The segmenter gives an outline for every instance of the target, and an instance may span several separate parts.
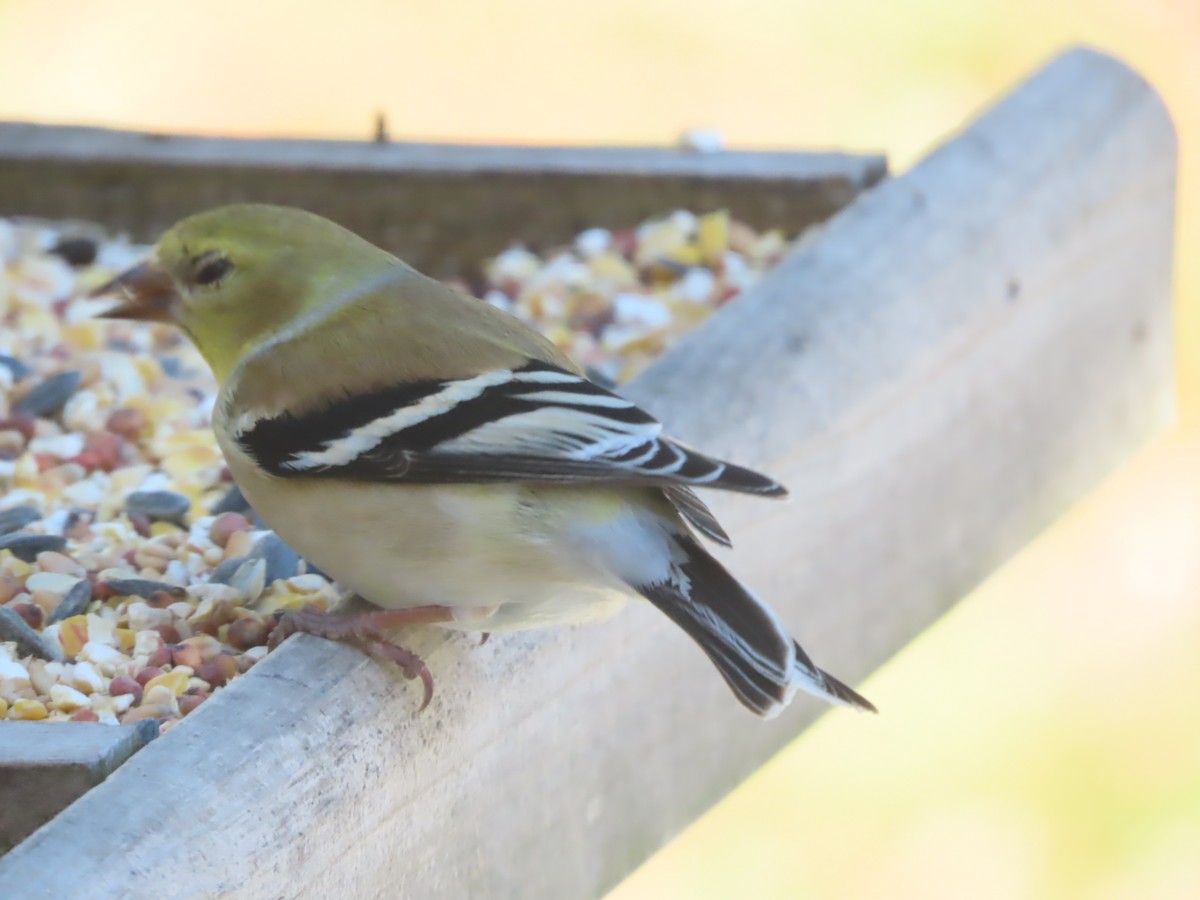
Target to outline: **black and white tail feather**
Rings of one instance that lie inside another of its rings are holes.
[[[505,481],[632,484],[659,487],[680,515],[703,535],[728,547],[730,538],[692,488],[703,487],[775,497],[786,496],[783,486],[757,472],[708,457],[662,435],[662,424],[634,404],[579,375],[546,362],[534,361],[518,369],[487,372],[470,378],[408,383],[337,399],[307,413],[244,417],[233,424],[240,446],[265,471],[281,478],[331,478],[394,483],[484,483]],[[765,717],[779,712],[798,687],[835,703],[873,710],[872,705],[845,685],[815,667],[766,606],[744,588],[687,533],[674,536],[681,555],[666,583],[634,586],[698,642],[745,705]]]
[[[674,538],[683,560],[673,564],[670,579],[659,584],[631,585],[700,644],[742,703],[760,716],[773,717],[785,707],[798,688],[832,703],[874,712],[876,708],[858,693],[817,667],[783,627],[772,611],[733,577],[692,537],[680,534]]]

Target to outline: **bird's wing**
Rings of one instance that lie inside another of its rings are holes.
[[[604,482],[661,486],[681,513],[702,531],[719,540],[725,535],[698,498],[677,488],[706,487],[770,496],[786,494],[777,482],[756,472],[705,456],[663,436],[661,424],[635,404],[554,363],[533,359],[518,366],[450,380],[422,380],[348,395],[344,393],[306,411],[260,416],[245,414],[232,424],[238,444],[266,471],[281,478],[335,478],[377,482],[431,483],[544,482]]]
[[[703,535],[713,541],[726,547],[732,547],[730,538],[706,504],[698,497],[692,489],[684,485],[670,485],[664,488],[663,493],[678,513]]]

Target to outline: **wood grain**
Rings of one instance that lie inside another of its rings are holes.
[[[181,217],[222,203],[253,201],[297,205],[326,216],[394,252],[430,275],[473,277],[478,262],[518,240],[538,247],[566,243],[586,227],[625,228],[680,207],[699,212],[724,208],[758,228],[784,227],[793,234],[832,215],[885,175],[887,162],[879,155],[785,152],[688,152],[654,148],[522,147],[373,143],[320,140],[258,140],[156,135],[87,128],[0,123],[0,214],[97,221],[149,242]]]
[[[5,852],[105,778],[134,753],[158,736],[158,726],[151,721],[115,727],[92,723],[80,723],[0,722],[0,835],[0,854]]]
[[[743,298],[651,369],[631,390],[683,438],[780,476],[794,490],[791,503],[718,498],[736,544],[730,566],[772,602],[819,663],[851,681],[868,674],[1079,498],[1169,420],[1172,410],[1170,289],[1176,138],[1159,97],[1123,64],[1079,49],[1063,56],[912,170],[863,196]],[[695,647],[650,608],[638,607],[601,626],[495,638],[481,649],[449,639],[430,655],[439,690],[430,709],[414,716],[417,694],[350,649],[305,637],[294,639],[0,861],[0,883],[24,897],[138,897],[569,898],[601,895],[825,711],[804,697],[775,722],[758,722],[741,709]],[[73,848],[70,872],[49,864],[64,845]]]

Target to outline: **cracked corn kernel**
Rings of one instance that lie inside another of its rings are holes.
[[[49,693],[51,703],[55,709],[65,712],[71,712],[89,706],[89,699],[87,695],[67,685],[55,684],[50,688]]]
[[[150,699],[152,692],[159,687],[165,687],[176,697],[182,694],[187,686],[190,671],[183,671],[189,667],[181,666],[150,679],[144,686],[144,702],[155,702]]]
[[[8,716],[9,719],[20,720],[39,721],[47,718],[48,714],[46,706],[40,700],[20,699],[13,704]]]
[[[59,624],[58,638],[64,654],[68,658],[73,659],[78,656],[83,647],[88,642],[88,624],[86,615],[76,615],[63,620]]]

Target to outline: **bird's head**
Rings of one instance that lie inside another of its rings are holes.
[[[325,218],[298,209],[266,205],[244,204],[218,208],[183,219],[162,235],[149,259],[96,290],[93,295],[114,295],[120,301],[102,317],[168,322],[177,325],[192,339],[219,379],[223,381],[242,356],[301,321],[309,310],[352,296],[405,266],[398,259]]]

